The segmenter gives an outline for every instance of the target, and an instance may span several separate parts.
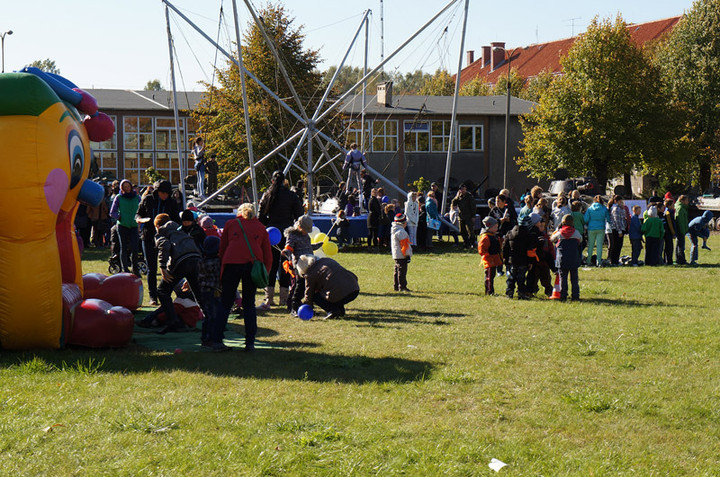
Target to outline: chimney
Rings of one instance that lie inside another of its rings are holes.
[[[482,49],[482,65],[483,67],[489,64],[491,55],[491,47],[489,46],[483,46]]]
[[[490,44],[492,49],[491,62],[491,71],[493,71],[502,63],[505,58],[505,42],[494,42]]]
[[[386,107],[392,107],[392,89],[393,81],[385,81],[377,84],[377,103]]]
[[[474,50],[469,50],[466,52],[467,58],[466,56],[467,64],[468,65],[469,65],[474,62]]]

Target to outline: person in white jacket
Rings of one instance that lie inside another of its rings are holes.
[[[391,248],[392,256],[395,262],[394,277],[394,291],[407,292],[411,291],[407,287],[407,281],[406,277],[408,264],[412,255],[412,248],[409,237],[405,229],[407,222],[405,214],[397,214],[394,219],[391,229]]]
[[[417,244],[416,239],[416,235],[419,218],[419,205],[416,192],[409,192],[407,195],[407,201],[405,205],[405,215],[407,219],[407,232],[409,236],[411,245],[416,246]]]

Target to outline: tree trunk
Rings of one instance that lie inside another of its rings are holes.
[[[701,193],[704,193],[710,189],[711,172],[710,161],[706,158],[702,158],[699,163],[699,182]]]
[[[595,164],[595,172],[594,170],[595,178],[597,179],[599,187],[598,194],[602,195],[606,195],[607,191],[607,187],[608,173],[606,163],[606,161],[600,161]]]

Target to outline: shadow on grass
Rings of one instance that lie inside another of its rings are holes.
[[[445,325],[450,324],[442,318],[456,318],[465,317],[465,314],[455,313],[447,313],[425,312],[413,310],[356,310],[348,313],[342,320],[381,325],[388,323],[409,323],[416,324]],[[424,318],[432,318],[432,321],[422,319]]]
[[[4,351],[0,359],[0,368],[17,367],[22,374],[45,374],[70,372],[80,374],[117,373],[125,375],[153,372],[169,372],[178,371],[244,378],[309,381],[316,382],[368,383],[409,382],[422,380],[432,372],[433,366],[428,362],[390,357],[378,358],[355,355],[351,356],[316,353],[301,349],[264,349],[249,353],[238,351],[219,353],[205,353],[159,354],[137,346],[117,350],[68,349],[60,351],[12,352]]]
[[[632,299],[616,298],[587,298],[581,297],[580,303],[584,303],[604,305],[610,305],[634,307],[676,307],[681,305],[661,303],[663,302],[643,302]],[[686,307],[686,304],[681,306]]]

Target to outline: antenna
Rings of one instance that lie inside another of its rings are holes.
[[[535,32],[536,38],[536,44],[540,43],[539,42],[539,28],[537,24],[536,26]]]
[[[580,20],[583,17],[575,17],[573,18],[564,20],[562,21],[566,24],[569,22],[571,25],[571,37],[575,37],[574,32],[575,22],[576,20]]]

